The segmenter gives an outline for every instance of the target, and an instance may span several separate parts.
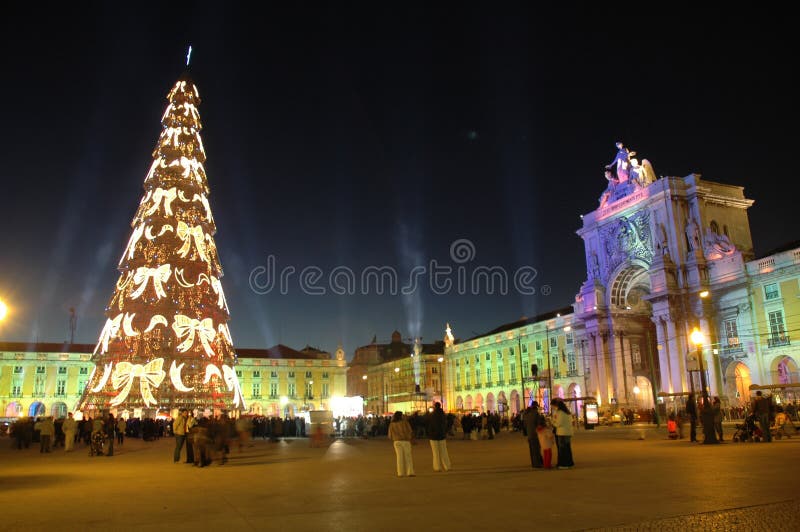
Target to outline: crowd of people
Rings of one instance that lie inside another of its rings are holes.
[[[38,441],[40,453],[49,453],[60,447],[69,452],[82,445],[89,449],[90,456],[114,456],[114,444],[121,446],[129,437],[150,441],[174,436],[173,462],[205,467],[215,462],[226,464],[232,446],[237,444],[240,451],[253,439],[259,438],[276,442],[283,438],[306,437],[306,419],[301,416],[287,418],[247,415],[236,418],[226,415],[195,417],[189,410],[181,409],[175,418],[116,418],[108,412],[94,418],[75,420],[71,412],[66,418],[55,419],[51,416],[18,419],[11,425],[9,433],[16,449],[26,449]],[[492,439],[503,429],[522,432],[527,440],[531,466],[536,469],[569,469],[574,467],[571,440],[579,420],[567,407],[563,400],[556,398],[551,402],[549,414],[541,411],[537,402],[508,419],[495,412],[455,414],[445,413],[438,402],[429,412],[406,414],[397,411],[391,416],[365,416],[339,417],[333,419],[333,436],[366,438],[387,437],[394,443],[397,476],[416,476],[410,446],[417,439],[428,439],[431,447],[433,471],[447,472],[451,467],[446,441],[460,430],[466,440]],[[753,415],[761,425],[766,441],[770,441],[770,425],[777,416],[790,422],[798,419],[800,409],[792,402],[779,406],[759,391],[751,404],[741,407],[722,408],[719,398],[714,398],[706,408],[712,409],[715,430],[719,441],[723,439],[722,422]],[[668,430],[672,432],[688,421],[691,441],[696,441],[696,431],[703,406],[689,395],[684,408],[669,415]],[[626,422],[634,421],[633,411],[622,410]]]

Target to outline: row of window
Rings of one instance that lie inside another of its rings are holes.
[[[787,338],[783,312],[782,310],[776,310],[767,313],[769,332],[769,341],[773,343],[786,340]],[[738,326],[735,318],[731,318],[723,321],[723,327],[724,337],[726,341],[726,347],[731,348],[736,348],[740,346],[740,338],[738,332]]]
[[[556,335],[549,339],[550,344],[550,348],[557,348],[558,344]],[[567,345],[572,345],[574,341],[572,332],[565,336]],[[542,344],[541,340],[535,340],[535,351],[542,351]],[[528,344],[521,344],[521,352],[524,356],[528,354]],[[511,346],[508,350],[509,357],[512,358],[515,356],[515,348]],[[495,350],[497,360],[502,360],[503,356],[502,350]],[[484,357],[486,361],[492,361],[491,352],[484,352]],[[480,364],[480,355],[476,354],[475,357],[475,363]],[[469,366],[469,358],[465,358],[465,364]],[[459,360],[456,360],[456,366],[459,366]]]
[[[562,362],[566,362],[567,366],[568,376],[577,375],[577,363],[574,351],[565,354]],[[554,370],[553,374],[555,378],[560,378],[559,363],[559,355],[552,355],[551,362],[551,366]],[[502,365],[497,367],[497,374],[498,384],[505,382],[505,369]],[[486,385],[491,385],[493,382],[493,368],[490,367],[485,369]],[[483,374],[479,368],[476,368],[474,374],[474,386],[481,386],[481,378]],[[512,361],[509,365],[510,380],[516,380],[516,364]],[[472,372],[466,371],[464,375],[466,386],[472,386]],[[462,374],[460,371],[455,374],[456,380],[456,386],[460,388],[462,379]],[[535,360],[540,372],[543,368],[543,358],[538,356]],[[640,361],[638,346],[635,350],[634,357]],[[523,363],[524,367],[528,365],[528,360],[523,358]]]
[[[37,375],[46,374],[46,366],[36,366],[35,372]],[[24,366],[13,366],[13,374],[24,374]],[[62,375],[66,375],[68,372],[68,368],[65,366],[59,366],[57,369],[57,374]],[[89,367],[83,367],[79,368],[79,375],[88,375]]]
[[[44,396],[46,392],[45,387],[45,380],[42,378],[37,378],[34,382],[33,396]],[[56,382],[55,396],[66,396],[66,379],[58,379]],[[16,397],[22,397],[22,382],[16,379],[11,386],[11,396]],[[80,381],[79,386],[78,393],[81,393],[85,387],[86,383],[85,381]]]
[[[261,378],[261,370],[253,370],[252,373],[252,378]],[[278,371],[270,371],[270,378],[278,378]],[[288,378],[296,378],[295,371],[288,371]],[[312,378],[312,371],[305,371],[305,378],[309,379]],[[329,372],[322,372],[322,379],[329,379]],[[243,373],[242,370],[236,370],[237,377],[242,378]]]
[[[279,385],[275,382],[271,382],[269,389],[269,396],[276,399],[279,395]],[[261,383],[252,383],[252,397],[261,397]],[[287,383],[287,395],[290,397],[296,397],[296,383]],[[322,383],[321,388],[321,394],[322,398],[329,398],[329,383]],[[312,385],[310,383],[306,383],[305,392],[305,396],[309,398],[313,397]]]

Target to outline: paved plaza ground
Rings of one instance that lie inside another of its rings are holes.
[[[240,453],[234,448],[229,463],[201,468],[172,463],[173,440],[146,442],[128,439],[113,457],[89,457],[84,445],[68,455],[61,449],[42,456],[37,449],[13,450],[7,437],[0,440],[0,530],[284,530],[288,531],[531,530],[641,529],[660,530],[800,530],[800,437],[763,444],[724,443],[715,447],[665,439],[665,430],[651,427],[607,427],[577,433],[572,443],[577,467],[571,470],[535,471],[530,467],[526,443],[521,434],[502,432],[495,440],[471,441],[452,439],[447,442],[454,469],[446,473],[433,473],[428,440],[418,441],[413,449],[416,478],[396,478],[392,445],[386,438],[337,440],[325,448],[311,448],[307,439],[296,439],[273,443],[258,440]]]

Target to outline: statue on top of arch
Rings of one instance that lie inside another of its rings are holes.
[[[615,201],[632,193],[639,189],[647,186],[657,179],[656,175],[650,162],[645,158],[639,164],[635,151],[631,151],[620,142],[616,142],[616,147],[618,151],[611,163],[605,166],[605,176],[609,185],[600,198],[600,208],[604,207],[607,203]]]

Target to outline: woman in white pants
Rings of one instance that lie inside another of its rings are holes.
[[[408,476],[415,476],[411,448],[411,442],[413,435],[411,427],[409,423],[403,416],[402,412],[398,411],[393,415],[392,421],[389,426],[389,430],[388,434],[393,443],[396,455],[397,477]]]

